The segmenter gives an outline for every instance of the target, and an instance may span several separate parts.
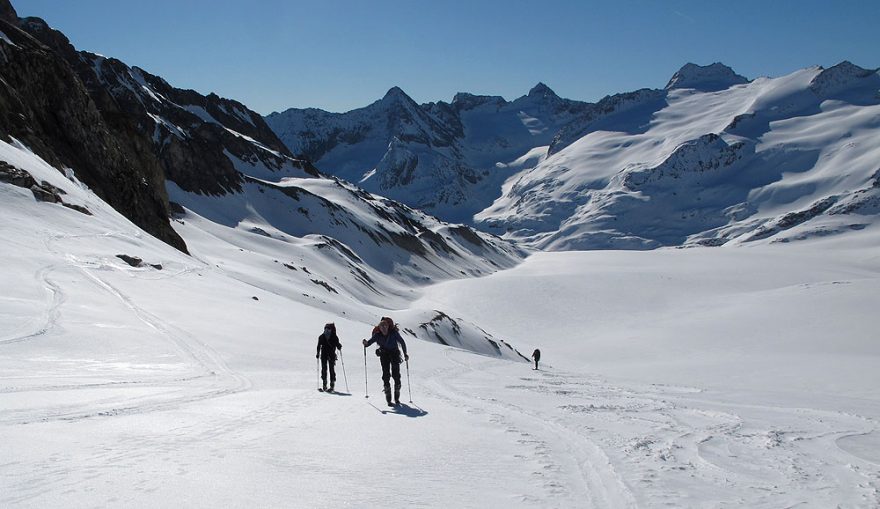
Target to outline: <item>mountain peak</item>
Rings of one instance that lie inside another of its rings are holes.
[[[691,63],[686,64],[672,76],[665,88],[666,90],[690,88],[706,92],[722,90],[738,84],[748,83],[748,79],[735,73],[731,68],[719,62],[706,66],[702,66]]]
[[[866,69],[854,64],[848,60],[844,60],[838,64],[827,69],[823,69],[823,74],[832,74],[850,76],[858,78],[866,77],[878,71],[874,70]]]
[[[533,97],[558,97],[552,89],[542,82],[540,82],[536,85],[529,91],[528,96]]]
[[[400,99],[404,99],[411,100],[411,99],[399,86],[395,86],[388,90],[388,91],[383,98],[383,101]]]
[[[823,70],[811,81],[810,88],[815,93],[821,96],[825,96],[856,87],[868,87],[870,96],[876,91],[880,77],[877,70],[865,69],[846,60],[836,65]]]

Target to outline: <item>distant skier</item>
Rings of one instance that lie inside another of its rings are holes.
[[[337,349],[341,351],[341,344],[336,332],[336,328],[334,323],[329,323],[324,326],[324,332],[318,338],[316,358],[321,358],[321,376],[323,384],[323,390],[333,392],[335,387],[336,375],[335,371],[336,353]],[[329,390],[327,383],[327,375],[328,367],[330,378]]]
[[[534,360],[535,366],[534,370],[538,370],[538,365],[541,355],[541,353],[539,349],[535,349],[532,355],[532,357]]]
[[[388,317],[383,317],[374,329],[370,340],[363,339],[364,348],[376,342],[379,347],[377,354],[379,356],[382,369],[382,377],[387,404],[391,406],[398,406],[401,385],[400,368],[401,359],[399,347],[403,349],[404,359],[408,360],[407,347],[392,319]],[[393,405],[390,383],[390,378],[394,378],[394,400]]]

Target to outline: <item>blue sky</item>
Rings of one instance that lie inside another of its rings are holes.
[[[721,61],[748,78],[783,75],[810,65],[831,66],[845,59],[867,68],[880,68],[880,1],[742,0],[735,2],[675,0],[555,1],[507,1],[259,0],[242,1],[220,0],[12,0],[20,16],[39,16],[65,33],[76,47],[119,59],[167,79],[172,85],[236,99],[263,115],[291,107],[316,107],[331,111],[348,111],[380,99],[391,86],[399,86],[418,102],[449,101],[459,91],[503,96],[510,100],[527,93],[537,82],[544,82],[563,97],[594,102],[606,95],[638,89],[663,87],[674,72],[687,62],[704,65]]]

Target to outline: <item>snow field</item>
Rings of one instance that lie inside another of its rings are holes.
[[[299,244],[272,242],[243,228],[225,228],[194,217],[177,226],[195,256],[185,256],[139,231],[95,197],[19,150],[0,144],[3,157],[68,191],[70,201],[86,204],[94,216],[35,201],[28,191],[0,183],[0,251],[5,269],[0,278],[0,507],[166,506],[535,507],[876,507],[880,502],[880,382],[874,368],[880,349],[870,322],[880,274],[877,228],[789,245],[626,252],[539,253],[517,267],[488,276],[419,287],[398,285],[387,307],[365,304],[349,292],[333,295],[286,281],[291,271],[273,260],[299,260],[332,276],[333,264],[305,252]],[[383,404],[376,356],[365,352],[369,398],[364,398],[364,351],[359,343],[379,316],[390,315],[425,339],[433,338],[417,326],[437,309],[462,324],[471,324],[527,353],[539,346],[544,354],[541,368],[404,336],[411,352],[409,380],[403,365],[402,408],[394,412]],[[317,337],[326,321],[337,322],[344,364],[337,364],[339,394],[319,393],[314,353]],[[163,268],[129,266],[115,255],[132,254]],[[338,279],[351,276],[340,266]]]

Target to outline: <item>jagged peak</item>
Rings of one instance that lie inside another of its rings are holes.
[[[689,88],[705,91],[716,91],[725,89],[735,85],[749,83],[748,79],[735,73],[733,69],[719,62],[706,66],[702,66],[692,63],[687,63],[672,76],[665,88],[667,90]]]
[[[528,96],[531,97],[558,97],[556,93],[548,86],[542,82],[539,82],[529,91]]]

